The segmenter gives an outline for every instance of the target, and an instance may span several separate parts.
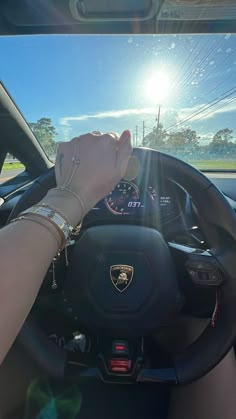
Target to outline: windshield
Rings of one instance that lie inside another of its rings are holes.
[[[134,146],[147,146],[179,157],[202,169],[236,169],[236,77],[236,36],[231,34],[215,35],[160,35],[113,36],[98,35],[94,36],[68,35],[0,37],[1,65],[1,80],[19,107],[48,156],[54,161],[55,155],[55,142],[68,140],[83,133],[95,130],[103,132],[115,131],[119,133],[128,128],[133,133],[132,140]]]

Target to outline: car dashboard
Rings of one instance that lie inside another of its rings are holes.
[[[135,149],[130,159],[127,170],[123,177],[113,190],[93,208],[86,216],[84,220],[83,226],[87,227],[91,225],[103,223],[142,224],[160,229],[167,225],[172,224],[180,218],[186,211],[190,210],[190,198],[186,191],[179,185],[164,175],[158,163],[158,153],[154,153],[149,150],[145,153],[141,152],[141,149]]]

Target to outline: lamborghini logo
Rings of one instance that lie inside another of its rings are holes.
[[[126,290],[129,286],[133,278],[134,269],[132,266],[126,265],[112,265],[114,266],[110,266],[110,276],[112,283],[116,289],[120,292],[122,292]]]

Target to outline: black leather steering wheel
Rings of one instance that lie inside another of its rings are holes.
[[[170,249],[159,232],[142,226],[106,225],[90,228],[84,232],[75,247],[74,254],[68,273],[68,279],[65,291],[68,299],[83,327],[99,334],[130,337],[148,335],[179,308],[179,290],[176,270],[172,260]],[[210,323],[198,339],[182,353],[175,356],[172,366],[161,369],[151,370],[139,368],[136,373],[136,381],[158,381],[184,384],[199,378],[211,370],[223,358],[233,345],[236,334],[236,215],[223,195],[210,180],[193,167],[174,157],[148,149],[138,149],[147,160],[154,152],[162,173],[182,186],[191,196],[198,213],[201,231],[207,239],[209,250],[205,251],[176,245],[171,249],[177,252],[181,261],[199,287],[213,287],[218,290],[219,302],[218,316],[214,326]],[[66,353],[51,343],[29,315],[20,333],[18,339],[49,375],[62,377],[71,371]],[[38,178],[23,195],[11,213],[10,220],[22,211],[42,199],[48,190],[55,185],[54,169],[50,169],[47,173]],[[122,261],[124,265],[134,267],[133,283],[125,293],[120,293],[107,285],[110,266]],[[99,371],[93,368],[79,373],[88,376],[99,375]],[[208,272],[207,277],[201,274]]]

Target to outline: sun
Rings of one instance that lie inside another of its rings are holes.
[[[148,101],[153,102],[157,104],[163,101],[168,96],[169,96],[171,88],[171,84],[170,79],[168,75],[162,71],[158,71],[150,74],[143,87],[144,91],[143,92],[145,96],[145,97]]]

